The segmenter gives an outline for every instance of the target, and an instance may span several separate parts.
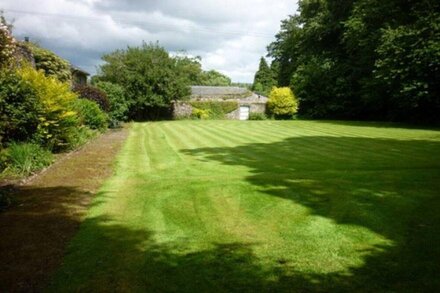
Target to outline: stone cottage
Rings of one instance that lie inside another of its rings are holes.
[[[72,86],[79,86],[86,85],[87,83],[87,79],[90,74],[87,72],[83,70],[78,67],[71,65],[72,82]]]
[[[187,117],[191,116],[193,108],[191,105],[191,101],[212,101],[225,102],[236,101],[238,105],[237,109],[225,115],[227,119],[248,120],[250,113],[265,113],[266,111],[267,97],[261,96],[254,93],[245,88],[229,86],[191,86],[191,95],[189,101],[179,101],[174,103],[173,110],[173,114],[174,118]]]

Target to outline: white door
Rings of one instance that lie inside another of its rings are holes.
[[[249,118],[250,107],[248,106],[240,106],[240,115],[239,119],[242,120],[248,120]]]

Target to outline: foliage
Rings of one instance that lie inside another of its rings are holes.
[[[52,153],[48,150],[43,148],[37,144],[27,143],[11,143],[8,147],[6,151],[6,155],[5,164],[7,166],[4,172],[15,175],[22,176],[26,176],[32,173],[50,165],[53,161],[53,157]]]
[[[97,87],[106,93],[110,104],[110,107],[108,112],[110,120],[122,121],[126,121],[128,117],[127,118],[129,108],[129,104],[126,98],[124,89],[122,86],[108,82],[101,82],[96,82],[96,87]]]
[[[203,120],[210,119],[210,118],[212,114],[210,110],[208,109],[203,109],[193,108],[192,110],[191,117],[194,118]]]
[[[48,77],[41,71],[37,71],[30,67],[24,67],[19,70],[20,77],[33,88],[42,106],[42,110],[38,115],[39,123],[36,132],[34,136],[34,140],[51,149],[58,151],[64,149],[69,148],[73,133],[75,129],[79,124],[77,117],[77,113],[73,110],[73,103],[77,98],[76,94],[71,92],[69,84],[60,82],[59,80],[53,77]]]
[[[3,15],[3,14],[0,13],[0,68],[1,68],[9,64],[14,55],[14,54],[16,47],[16,41],[14,37],[12,36],[11,31],[11,27],[7,22]]]
[[[85,99],[79,99],[74,102],[74,109],[78,114],[80,121],[81,125],[87,126],[91,129],[96,129],[102,131],[106,129],[108,124],[108,117],[106,113],[101,110],[97,103],[93,101]]]
[[[92,138],[96,136],[98,132],[97,130],[93,130],[88,127],[84,125],[79,125],[81,126],[76,127],[69,132],[69,139],[68,137],[69,145],[69,149],[75,149],[83,145],[89,141]]]
[[[267,105],[269,112],[277,118],[291,118],[293,114],[295,114],[298,110],[299,103],[295,96],[290,88],[286,87],[279,88],[275,87],[270,92],[268,101]]]
[[[201,82],[203,72],[202,69],[201,62],[200,64],[201,59],[199,56],[195,57],[189,57],[186,53],[182,52],[182,54],[172,57],[175,63],[178,72],[181,72],[182,77],[185,81],[186,84],[193,85],[200,84]]]
[[[189,86],[190,80],[187,75],[187,72],[180,59],[171,57],[168,52],[157,44],[144,44],[140,47],[129,47],[125,50],[118,50],[114,52],[103,56],[102,58],[105,63],[100,67],[100,72],[98,80],[111,82],[122,86],[125,90],[126,97],[129,104],[129,118],[141,119],[149,115],[150,111],[155,108],[165,108],[171,106],[172,101],[179,100],[189,96],[190,92]]]
[[[207,101],[191,101],[190,104],[193,108],[207,111],[204,113],[208,115],[209,116],[204,119],[221,119],[225,118],[225,114],[229,113],[237,109],[239,104],[235,101],[214,101],[211,100]]]
[[[267,120],[267,117],[265,113],[254,112],[250,112],[252,113],[249,113],[249,120]]]
[[[274,75],[272,71],[266,61],[265,58],[261,57],[259,66],[258,70],[255,75],[253,84],[252,89],[256,92],[262,95],[267,96],[271,89],[275,84]]]
[[[276,75],[277,85],[294,88],[301,102],[300,114],[313,117],[328,118],[382,119],[395,120],[440,122],[440,88],[438,83],[440,50],[440,2],[431,0],[421,1],[393,0],[389,1],[363,0],[350,1],[322,0],[318,1],[302,0],[299,4],[299,14],[291,16],[282,22],[281,30],[276,36],[276,41],[269,45],[269,56],[273,58],[272,66]]]
[[[384,93],[389,97],[388,104],[397,105],[388,112],[389,117],[395,120],[403,120],[422,121],[437,118],[440,111],[439,83],[440,71],[440,14],[434,16],[420,17],[416,23],[411,26],[407,25],[394,28],[387,28],[382,31],[381,43],[377,50],[378,58],[375,63],[376,69],[373,76],[383,89]]]
[[[47,49],[41,47],[36,44],[32,43],[25,43],[31,51],[34,57],[35,65],[38,70],[43,70],[46,75],[48,76],[57,78],[59,81],[64,82],[70,81],[72,77],[71,74],[71,66],[68,61],[63,59],[51,51]]]
[[[230,86],[231,84],[231,79],[227,76],[217,71],[213,70],[208,70],[210,71],[205,71],[201,73],[201,76],[199,85],[210,86]]]
[[[20,75],[15,71],[3,70],[0,74],[0,143],[5,144],[14,141],[25,141],[34,136],[40,123],[40,116],[43,112],[43,107],[37,93],[31,85],[31,84],[22,79]]]
[[[72,90],[78,94],[80,98],[85,99],[87,99],[96,103],[103,111],[108,112],[110,109],[110,102],[108,97],[106,93],[102,90],[96,87],[88,85],[75,85],[74,89]]]

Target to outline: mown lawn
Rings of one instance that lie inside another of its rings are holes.
[[[391,125],[305,121],[176,121],[133,124],[128,140],[119,156],[114,176],[102,187],[78,233],[71,243],[63,265],[56,275],[49,289],[53,291],[185,291],[189,292],[254,291],[437,291],[440,286],[440,131],[396,128]]]

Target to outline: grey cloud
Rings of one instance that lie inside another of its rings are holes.
[[[158,42],[171,52],[182,50],[193,56],[200,55],[204,69],[216,69],[231,76],[234,81],[251,82],[260,57],[266,53],[266,47],[278,30],[280,20],[296,10],[292,0],[233,0],[214,1],[210,0],[195,0],[179,1],[165,0],[131,1],[103,0],[99,1],[81,0],[40,0],[38,6],[33,5],[33,0],[3,0],[7,19],[15,19],[15,34],[21,38],[28,36],[40,42],[42,46],[53,50],[76,65],[94,73],[102,55],[117,49],[140,45],[143,42]],[[8,11],[8,9],[20,11],[22,8],[31,13],[16,13]]]

